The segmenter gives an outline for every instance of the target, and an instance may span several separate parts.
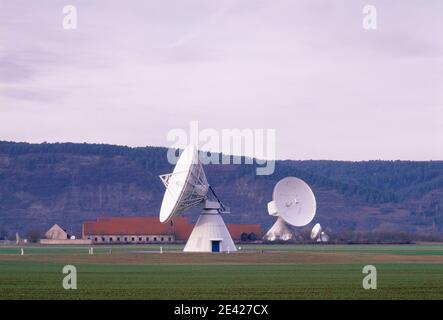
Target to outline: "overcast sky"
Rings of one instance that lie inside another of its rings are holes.
[[[200,128],[227,128],[276,129],[276,158],[353,160],[386,159],[437,160],[443,157],[443,0],[385,1],[314,0],[296,1],[262,0],[216,1],[200,0],[148,1],[144,0],[118,1],[105,0],[65,1],[0,0],[0,140],[39,142],[91,142],[138,146],[154,145],[168,146],[167,135],[172,128],[188,129],[191,120],[198,120]],[[62,7],[70,3],[78,9],[78,30],[64,30]],[[369,31],[362,28],[363,8],[368,3],[377,7],[378,29]]]

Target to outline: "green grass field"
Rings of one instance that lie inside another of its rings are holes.
[[[386,253],[404,255],[432,255],[443,256],[443,244],[433,244],[421,245],[417,244],[399,245],[319,245],[315,244],[309,245],[295,245],[291,244],[287,245],[275,244],[276,245],[260,244],[249,244],[245,245],[240,245],[242,251],[248,252],[265,250],[266,251],[289,251],[312,252],[355,252],[378,253]],[[185,245],[177,244],[153,245],[114,245],[110,246],[104,245],[94,246],[95,253],[109,253],[109,249],[113,252],[123,252],[148,251],[159,252],[161,246],[163,251],[181,251]],[[36,245],[28,245],[23,247],[27,254],[48,255],[54,254],[59,255],[84,254],[88,252],[89,246],[72,246],[54,245],[50,246]],[[0,246],[0,255],[5,254],[19,254],[21,246]]]
[[[192,255],[176,252],[183,247],[178,245],[163,246],[164,254],[158,254],[159,246],[96,246],[94,255],[88,260],[87,247],[60,246],[56,247],[30,246],[24,247],[25,257],[18,256],[19,247],[0,247],[0,299],[443,299],[443,245],[355,245],[321,245],[242,245],[242,252],[225,256],[207,254],[203,255]],[[378,290],[366,290],[362,289],[362,267],[373,259],[378,275]],[[62,267],[68,263],[76,265],[78,273],[78,290],[64,290],[62,286]],[[157,253],[135,254],[134,251],[149,251]],[[261,263],[250,263],[258,258]],[[266,252],[256,255],[257,250]],[[320,262],[311,263],[314,258]],[[224,263],[224,257],[230,260]]]

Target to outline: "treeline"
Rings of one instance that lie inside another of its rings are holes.
[[[269,179],[276,181],[285,176],[294,175],[306,180],[310,185],[334,189],[345,195],[359,197],[370,204],[397,203],[412,198],[421,196],[433,190],[443,188],[443,161],[429,161],[425,162],[413,161],[365,161],[361,162],[316,160],[300,161],[285,160],[276,162],[276,172],[271,176],[255,176],[257,165],[237,165],[235,176],[248,176],[254,180],[262,178]],[[28,170],[33,170],[43,165],[51,165],[61,161],[68,155],[87,156],[99,156],[109,158],[120,156],[125,157],[143,168],[150,170],[168,170],[173,167],[167,163],[166,148],[158,147],[142,147],[134,148],[104,144],[52,143],[32,144],[0,141],[0,153],[15,158],[16,164],[22,166]],[[443,206],[439,203],[424,209],[429,214],[435,214]],[[243,164],[246,158],[241,157]],[[102,165],[106,165],[105,159]]]
[[[420,196],[434,189],[443,188],[443,161],[363,161],[359,162],[343,161],[311,160],[303,161],[284,160],[276,162],[276,172],[271,178],[276,180],[288,175],[295,175],[307,180],[310,184],[329,187],[338,190],[344,194],[361,196],[370,203],[397,202],[409,197]],[[166,154],[166,148],[158,147],[139,147],[135,148],[103,144],[53,143],[32,144],[0,141],[0,154],[18,158],[18,160],[32,168],[33,164],[40,163],[54,164],[67,154],[74,155],[111,157],[122,156],[135,161],[146,167],[169,167]],[[237,175],[254,175],[257,165],[239,165]],[[22,161],[19,156],[28,155]],[[245,158],[241,157],[242,162],[245,163]]]
[[[333,188],[340,191],[344,194],[360,196],[370,203],[400,202],[408,198],[419,197],[433,190],[443,188],[443,161],[416,162],[412,161],[366,161],[360,162],[338,161],[286,161],[281,164],[281,169],[287,173],[297,170],[304,177],[312,183]]]
[[[146,168],[151,169],[165,167],[167,160],[166,149],[161,147],[141,147],[133,148],[125,146],[120,146],[104,144],[70,143],[49,143],[33,144],[21,142],[20,143],[12,142],[0,141],[0,155],[7,155],[16,159],[17,163],[30,170],[35,169],[37,165],[50,165],[65,160],[67,155],[84,156],[99,156],[105,158],[111,158],[120,156],[129,159]]]
[[[396,232],[357,232],[350,230],[342,230],[336,233],[328,233],[329,239],[328,244],[407,244],[419,242],[443,242],[443,233],[432,233],[428,234],[420,233]],[[307,244],[316,242],[317,241],[310,238],[310,231],[303,231],[294,237],[293,241],[280,241],[280,243],[303,243]]]

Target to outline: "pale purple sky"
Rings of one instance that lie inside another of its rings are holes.
[[[407,159],[416,160],[443,159],[443,0],[414,1],[280,0],[213,1],[203,0],[148,1],[144,0],[118,1],[105,0],[65,1],[0,0],[0,140],[39,142],[91,142],[138,146],[153,145],[168,146],[167,133],[172,128],[188,129],[190,120],[198,120],[201,128],[276,128],[277,158],[358,160],[377,159]],[[365,4],[376,5],[378,12],[378,29],[370,32],[362,28],[362,10]],[[62,9],[65,4],[76,5],[78,12],[78,30],[68,31],[62,28]]]

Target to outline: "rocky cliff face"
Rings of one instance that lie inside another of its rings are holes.
[[[0,142],[0,228],[23,232],[33,229],[46,230],[55,222],[71,231],[79,233],[83,221],[102,216],[133,216],[158,215],[164,189],[158,175],[173,170],[166,160],[166,149],[150,147],[144,148],[130,148],[114,146],[78,144],[44,144],[38,145]],[[230,206],[232,213],[225,216],[226,222],[249,223],[259,223],[267,229],[275,220],[266,213],[266,203],[271,200],[273,187],[280,178],[290,175],[298,176],[310,184],[317,198],[318,212],[315,220],[334,232],[349,230],[361,231],[434,233],[443,232],[443,162],[386,162],[382,161],[360,162],[318,161],[278,161],[274,175],[268,176],[256,176],[254,165],[205,165],[208,178],[225,204]],[[185,214],[194,222],[200,211],[196,208]]]

